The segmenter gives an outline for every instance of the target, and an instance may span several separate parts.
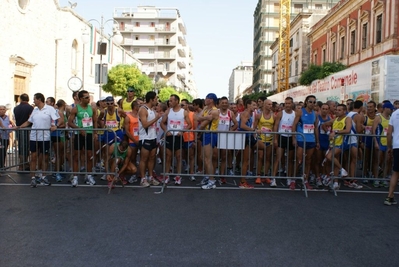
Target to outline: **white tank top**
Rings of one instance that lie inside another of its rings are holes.
[[[278,132],[283,133],[281,136],[290,137],[291,135],[285,133],[291,133],[293,129],[292,128],[294,121],[295,117],[295,113],[293,110],[292,113],[287,113],[284,109],[282,112],[282,117],[279,124]]]
[[[167,129],[168,131],[173,130],[183,130],[184,128],[184,109],[180,108],[179,111],[176,112],[171,108],[169,111],[167,123]],[[178,135],[179,133],[183,133],[180,131],[172,131],[170,132],[174,135]]]
[[[224,115],[219,109],[219,118],[218,131],[228,131],[230,129],[231,119],[231,115],[229,109]]]
[[[156,123],[155,123],[151,125],[147,128],[144,128],[139,118],[139,140],[153,140],[157,138],[156,129]],[[146,106],[143,106],[139,108],[144,108],[146,109],[148,113],[147,117],[147,121],[150,121],[154,119],[155,117],[155,113],[150,109]]]

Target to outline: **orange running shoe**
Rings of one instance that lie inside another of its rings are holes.
[[[254,187],[246,182],[240,182],[239,188],[244,189],[253,189]]]
[[[262,182],[261,183],[261,178],[258,177],[257,179],[256,177],[255,184],[261,184]],[[263,179],[262,178],[262,180],[263,180]]]

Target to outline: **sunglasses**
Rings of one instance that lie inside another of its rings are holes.
[[[133,90],[129,90],[126,92],[135,92]]]
[[[313,104],[317,102],[315,101],[308,101],[308,103],[309,103]]]
[[[182,107],[183,107],[187,106],[184,104],[179,105]]]
[[[114,103],[112,102],[108,102],[105,104],[110,105],[114,105]]]
[[[91,97],[87,96],[85,97],[82,98],[84,99],[89,99]]]

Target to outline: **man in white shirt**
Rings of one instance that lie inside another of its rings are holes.
[[[55,131],[57,128],[55,124],[55,120],[59,119],[59,115],[52,106],[46,105],[44,95],[40,93],[36,93],[34,96],[34,101],[35,107],[28,120],[17,128],[24,128],[31,125],[30,140],[30,171],[32,176],[31,183],[31,187],[35,188],[37,185],[36,178],[34,172],[37,171],[40,183],[46,185],[52,185],[42,173],[42,172],[47,170],[49,160],[50,140],[50,131]]]
[[[389,192],[387,197],[383,203],[388,206],[397,204],[397,202],[394,198],[394,192],[397,185],[398,180],[399,176],[399,110],[394,111],[392,114],[389,123],[387,135],[387,156],[390,157],[393,155],[393,170],[392,175],[390,181]]]

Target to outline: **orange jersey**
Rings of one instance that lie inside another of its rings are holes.
[[[192,132],[184,132],[183,134],[183,138],[184,142],[188,142],[196,140],[195,139],[194,132],[190,131]],[[192,127],[188,130],[195,130],[194,119],[194,112],[189,111],[188,113],[189,119],[191,123]],[[185,127],[187,126],[186,123],[187,124],[185,120],[184,125],[185,123]]]
[[[136,141],[137,143],[139,140],[139,121],[137,116],[137,118],[133,116],[132,115],[131,113],[127,113],[127,115],[129,118],[129,132],[133,135],[134,139],[134,141],[131,141],[133,140],[129,140],[129,143],[135,143],[133,142]]]

